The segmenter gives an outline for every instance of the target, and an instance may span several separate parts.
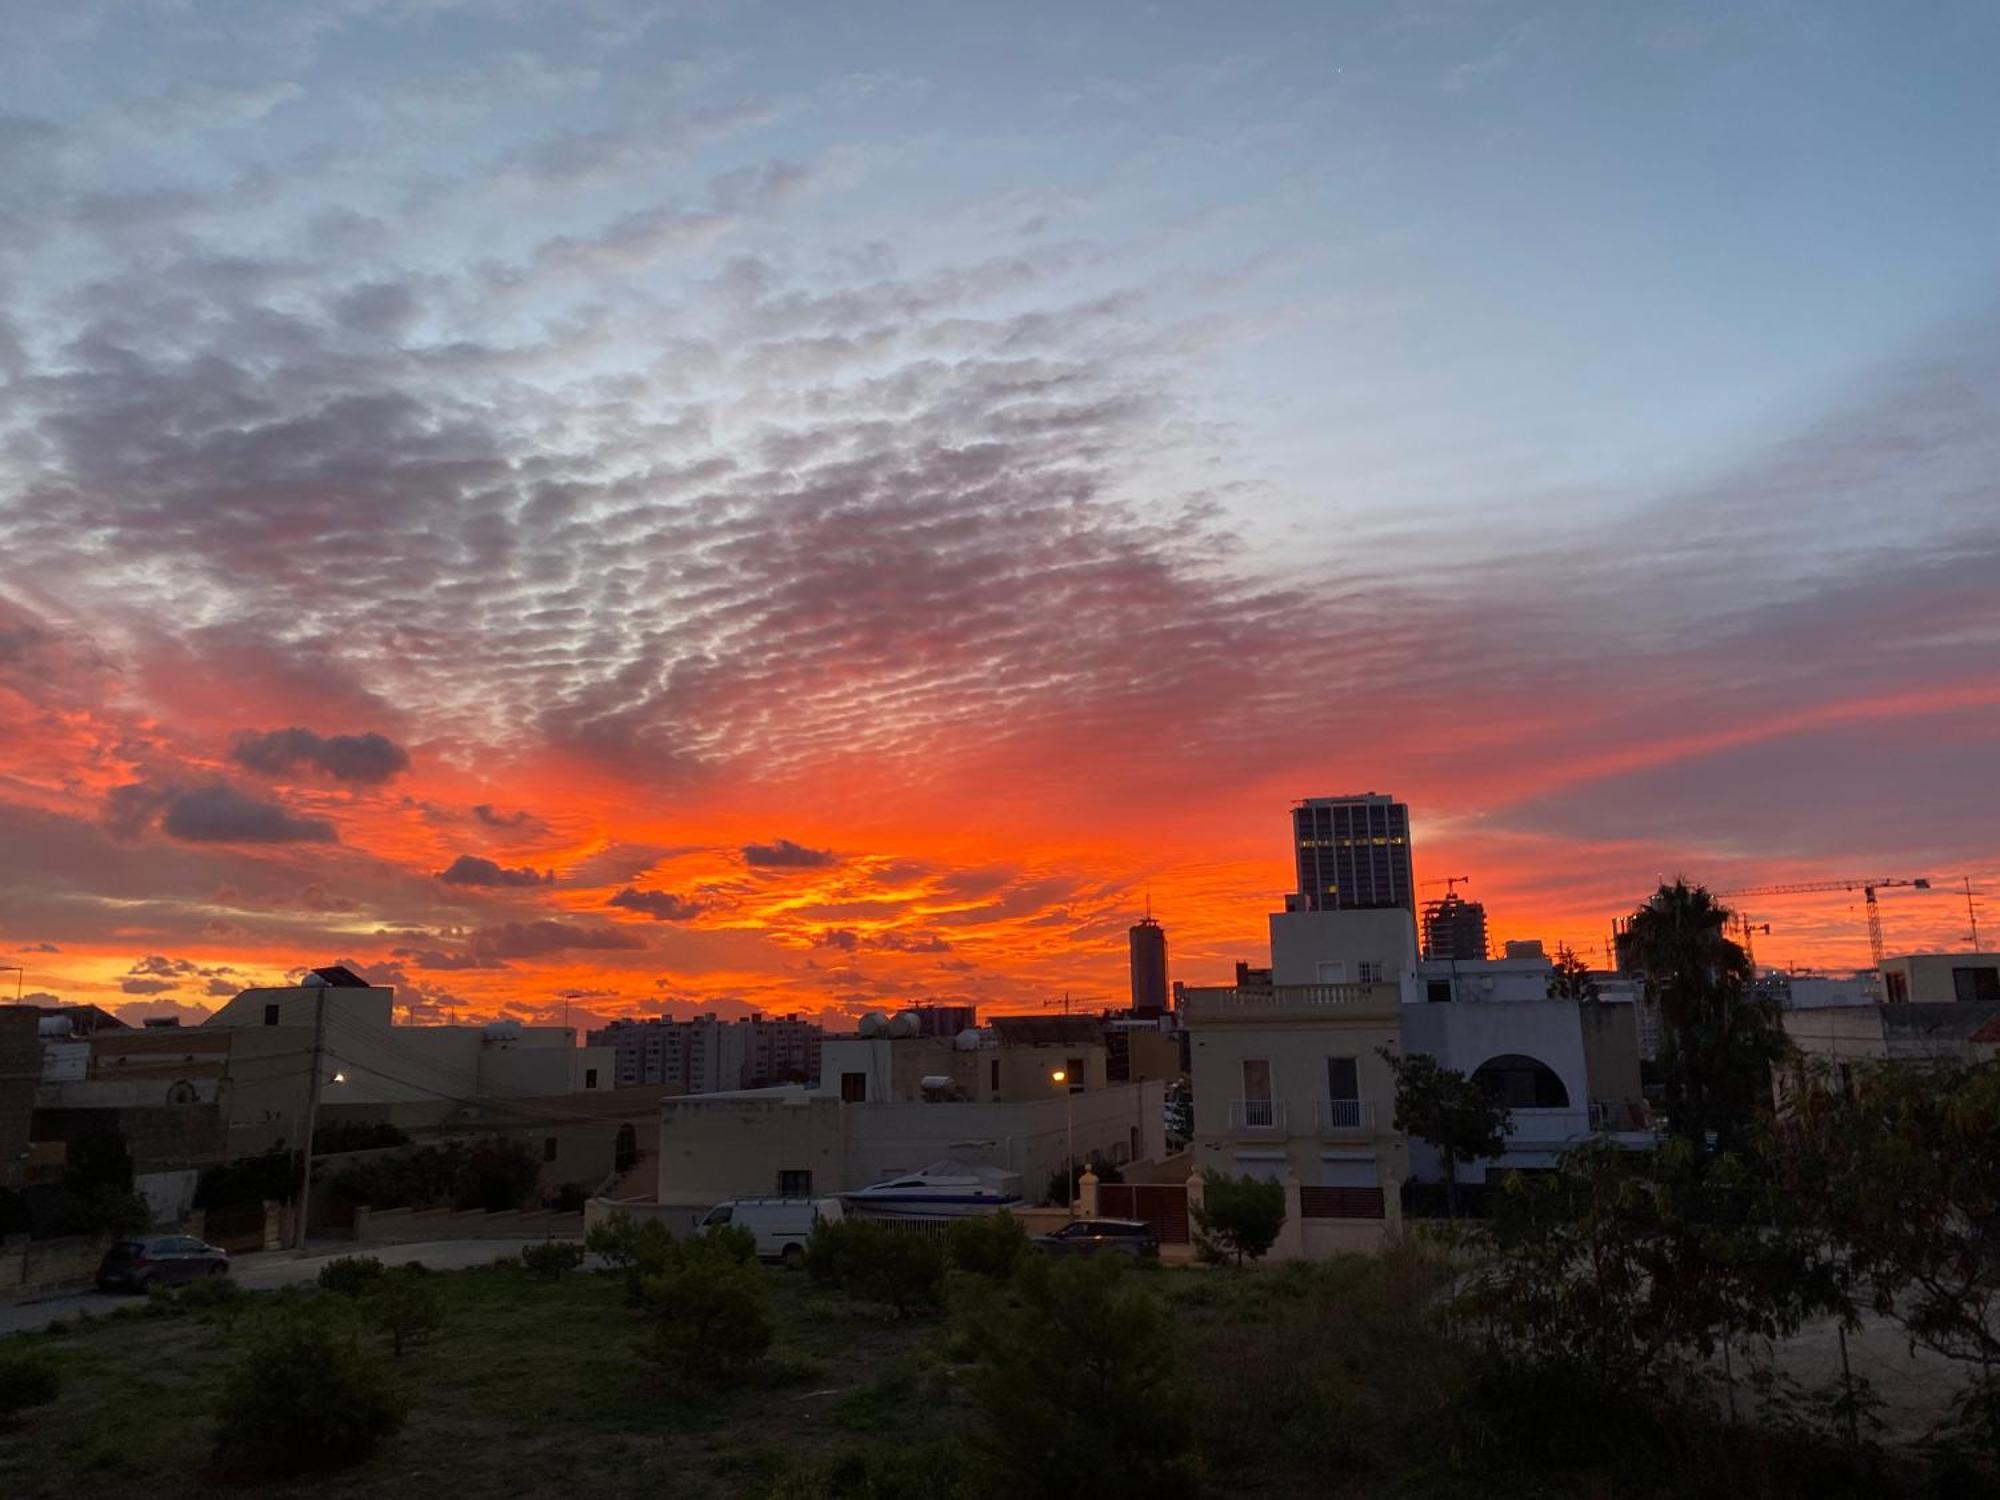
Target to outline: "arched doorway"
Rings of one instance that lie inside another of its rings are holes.
[[[632,1123],[626,1122],[619,1127],[616,1138],[614,1152],[614,1169],[620,1173],[626,1172],[637,1160],[638,1152],[636,1129]]]
[[[1570,1098],[1562,1079],[1544,1063],[1525,1055],[1505,1054],[1489,1059],[1471,1075],[1496,1101],[1510,1108],[1569,1108]]]

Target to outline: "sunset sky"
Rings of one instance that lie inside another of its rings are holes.
[[[1173,977],[1205,983],[1265,954],[1264,918],[1289,886],[1289,802],[1373,788],[1411,803],[1419,880],[1468,875],[1499,939],[1533,936],[1599,953],[1610,921],[1675,872],[1723,889],[1782,881],[1928,875],[1941,889],[1883,895],[1890,949],[1964,946],[1968,875],[2000,929],[2000,6],[1805,3],[809,4],[361,0],[81,4],[0,6],[0,956],[29,993],[191,1018],[239,988],[340,959],[397,988],[418,1018],[868,1009],[929,1000],[1122,1002],[1126,928],[1150,901],[1170,934]],[[1860,895],[1749,900],[1762,960],[1849,968],[1867,958]]]

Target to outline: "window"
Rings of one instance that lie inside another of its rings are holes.
[[[1087,1081],[1086,1061],[1082,1058],[1069,1058],[1066,1064],[1067,1081],[1070,1092],[1083,1091]]]
[[[553,1136],[545,1138],[544,1149],[544,1163],[552,1163],[557,1159],[559,1140]]]
[[[1384,966],[1380,961],[1363,961],[1357,963],[1357,979],[1359,983],[1368,984],[1381,983],[1384,979]]]
[[[1953,967],[1954,1000],[1963,1002],[2000,1001],[2000,967],[1986,966],[1982,967]]]
[[[1907,974],[1897,971],[1891,971],[1885,974],[1887,1002],[1893,1004],[1907,1003],[1909,999]]]
[[[792,1169],[778,1171],[778,1191],[780,1196],[788,1198],[803,1198],[810,1197],[812,1192],[812,1174],[810,1170]]]
[[[1318,984],[1336,984],[1345,983],[1347,978],[1347,967],[1344,961],[1321,960],[1315,964],[1315,977]]]
[[[1337,1188],[1374,1188],[1379,1186],[1377,1162],[1372,1158],[1334,1158],[1322,1157],[1320,1170],[1321,1186]]]
[[[1570,1102],[1566,1088],[1558,1075],[1540,1061],[1525,1056],[1509,1054],[1496,1057],[1481,1065],[1471,1076],[1498,1102],[1512,1108],[1567,1108]]]
[[[996,1095],[1001,1091],[1001,1063],[997,1060],[993,1060],[990,1064],[990,1090]]]
[[[1449,1003],[1453,997],[1451,980],[1432,980],[1427,982],[1427,1002],[1432,1003]]]
[[[865,1103],[867,1096],[867,1083],[866,1074],[861,1072],[845,1072],[841,1075],[840,1096],[844,1103]]]
[[[585,1079],[584,1086],[586,1090],[595,1090],[598,1086],[598,1069],[588,1067],[585,1071]]]
[[[1332,1101],[1353,1101],[1359,1099],[1357,1060],[1353,1057],[1331,1056],[1327,1058],[1328,1088],[1328,1098]]]
[[[1243,1099],[1247,1102],[1269,1103],[1272,1097],[1271,1086],[1271,1067],[1268,1059],[1252,1058],[1242,1062],[1243,1088]]]
[[[280,1006],[276,1003],[267,1003],[264,1008],[264,1026],[277,1026],[279,1022]]]

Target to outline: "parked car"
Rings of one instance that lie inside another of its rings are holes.
[[[756,1253],[762,1259],[793,1265],[803,1262],[806,1244],[816,1223],[823,1221],[835,1222],[843,1217],[839,1199],[769,1198],[737,1198],[714,1206],[698,1224],[699,1229],[733,1224],[751,1231],[756,1241]]]
[[[1033,1244],[1045,1254],[1058,1255],[1126,1254],[1136,1260],[1158,1258],[1159,1238],[1151,1225],[1140,1220],[1095,1218],[1076,1220],[1051,1233],[1035,1237]]]
[[[96,1283],[100,1290],[126,1289],[143,1292],[155,1284],[180,1283],[203,1277],[229,1274],[229,1252],[192,1237],[171,1235],[117,1241],[110,1246],[97,1272]]]

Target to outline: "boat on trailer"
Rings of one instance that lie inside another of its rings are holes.
[[[917,1172],[898,1175],[886,1181],[840,1195],[845,1210],[851,1214],[880,1218],[944,1219],[989,1213],[1021,1202],[1020,1175],[997,1167],[948,1159],[933,1163]]]

